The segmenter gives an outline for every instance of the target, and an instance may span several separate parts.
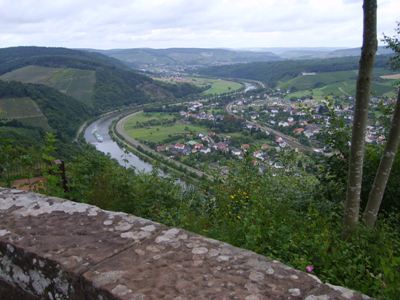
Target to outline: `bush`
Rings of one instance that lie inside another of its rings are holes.
[[[267,170],[262,176],[258,175],[259,170],[248,164],[235,167],[227,180],[216,187],[216,208],[210,229],[205,232],[213,237],[279,260],[301,270],[305,270],[306,265],[313,265],[315,274],[323,280],[333,284],[346,286],[379,298],[396,299],[400,293],[400,237],[398,223],[398,215],[381,219],[376,229],[372,231],[361,227],[352,240],[344,241],[341,236],[342,204],[324,200],[321,186],[314,176],[295,169],[289,170]]]

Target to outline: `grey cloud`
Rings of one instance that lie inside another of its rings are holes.
[[[151,0],[84,0],[19,0],[0,0],[0,47],[23,44],[45,45],[75,47],[114,48],[133,47],[257,47],[280,46],[358,46],[361,40],[362,16],[361,1],[343,0],[332,0],[328,1],[314,0]],[[390,33],[395,24],[397,0],[380,0],[379,7],[378,30]]]

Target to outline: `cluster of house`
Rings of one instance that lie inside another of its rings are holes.
[[[163,144],[156,147],[156,152],[167,152],[171,155],[175,156],[188,155],[191,153],[197,153],[197,152],[205,154],[211,153],[212,150],[216,144],[214,142],[212,138],[216,134],[213,132],[209,132],[207,135],[199,133],[196,140],[191,140],[187,142],[183,143],[168,144],[168,145]]]
[[[315,120],[308,120],[306,117],[306,113],[297,109],[295,104],[275,98],[277,100],[270,101],[266,109],[260,111],[254,110],[246,110],[245,107],[255,106],[251,100],[238,100],[233,108],[233,113],[247,113],[251,120],[256,121],[264,121],[267,125],[277,129],[286,127],[291,128],[293,135],[298,136],[302,134],[310,139],[320,133],[322,126],[326,126],[330,124],[330,119],[326,113],[326,108],[312,99],[306,99],[301,102],[308,102],[314,109],[312,118]],[[382,135],[383,129],[381,126],[371,125],[367,127],[366,142],[370,143],[381,144],[385,142],[385,138],[383,134]],[[347,123],[351,123],[353,120],[353,105],[337,105],[334,109],[336,114],[343,117]],[[373,105],[377,105],[380,100],[375,97],[371,99]],[[286,144],[275,141],[281,146]],[[348,100],[352,102],[353,98],[349,96]],[[266,119],[261,117],[263,113]],[[284,115],[286,119],[282,119],[282,115]]]
[[[319,133],[321,129],[320,125],[314,123],[310,123],[310,121],[305,119],[306,113],[297,109],[290,104],[286,103],[284,104],[275,102],[269,107],[261,111],[251,111],[249,114],[251,120],[254,121],[258,120],[265,121],[267,125],[279,129],[279,127],[285,128],[286,127],[292,127],[293,134],[296,135],[304,134],[308,138],[314,136]],[[240,100],[235,103],[235,108],[232,112],[237,113],[240,109],[240,112],[245,113],[245,111],[239,107],[246,104],[246,101]],[[267,116],[267,119],[263,118],[260,119],[260,114],[263,114]],[[282,115],[284,115],[286,119],[282,119]],[[278,120],[278,114],[281,114]]]
[[[180,111],[180,116],[186,119],[192,118],[195,119],[199,120],[218,121],[222,121],[224,118],[224,116],[219,114],[217,115],[215,115],[211,113],[203,112],[205,111],[199,112],[194,113],[196,112],[187,111],[189,112],[184,111]]]
[[[180,116],[186,119],[192,118],[195,119],[200,120],[217,121],[221,121],[224,119],[223,115],[219,114],[208,113],[208,112],[202,110],[203,106],[204,105],[200,102],[193,102],[188,106],[187,111],[180,111]]]
[[[214,151],[226,154],[230,154],[234,157],[242,159],[249,150],[251,146],[250,144],[242,144],[239,148],[231,147],[228,140],[218,142],[214,142],[213,138],[216,134],[214,132],[210,132],[206,135],[199,133],[195,140],[190,140],[184,143],[166,144],[159,145],[155,148],[157,152],[165,152],[172,156],[179,156],[188,155],[192,153],[197,153],[208,154]],[[253,157],[262,161],[266,160],[267,154],[266,152],[271,146],[267,144],[262,144],[260,149],[253,152]],[[282,147],[285,147],[282,143]]]
[[[372,143],[381,144],[385,143],[386,140],[384,135],[383,132],[383,127],[379,126],[367,126],[367,130],[365,138],[365,141],[368,143]]]

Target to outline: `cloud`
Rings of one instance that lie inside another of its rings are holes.
[[[301,46],[343,46],[354,47],[361,45],[362,21],[362,1],[354,0],[332,0],[328,1],[312,0],[146,0],[84,0],[34,0],[0,0],[0,47],[20,45],[34,45],[101,48],[166,47],[228,47],[235,48]],[[398,0],[380,0],[378,4],[378,32],[392,35],[399,7]]]

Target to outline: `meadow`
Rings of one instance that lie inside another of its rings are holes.
[[[216,79],[203,77],[184,77],[179,79],[171,78],[155,78],[153,79],[165,81],[173,83],[180,82],[184,82],[192,84],[198,87],[204,88],[209,87],[201,93],[204,95],[211,95],[227,93],[231,92],[236,91],[242,88],[244,86],[238,82],[220,79]]]
[[[147,122],[154,120],[161,121],[173,120],[175,118],[174,114],[163,113],[159,112],[150,112],[152,113],[146,112],[138,112],[126,121],[125,126],[128,127],[135,127],[137,124]]]
[[[207,128],[190,124],[186,124],[180,121],[172,121],[176,117],[172,114],[158,113],[145,113],[141,112],[134,115],[125,122],[124,130],[133,138],[142,141],[156,143],[162,143],[170,139],[177,141],[183,140],[185,135],[190,134],[207,133]],[[141,123],[149,124],[148,122],[154,120],[161,122],[168,121],[164,124],[158,124],[155,122],[156,125],[152,125],[140,126]]]

